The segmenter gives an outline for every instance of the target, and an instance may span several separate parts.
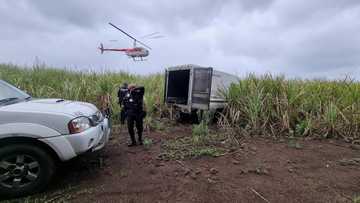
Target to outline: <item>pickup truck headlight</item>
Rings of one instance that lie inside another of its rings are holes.
[[[69,122],[68,127],[71,134],[73,134],[80,133],[90,128],[91,127],[91,123],[89,118],[85,117],[78,117]]]

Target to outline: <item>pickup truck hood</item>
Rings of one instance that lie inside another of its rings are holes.
[[[0,130],[2,125],[10,124],[14,125],[18,124],[20,129],[25,124],[31,124],[38,125],[52,129],[56,131],[60,134],[64,135],[69,133],[68,126],[69,122],[76,117],[83,116],[91,116],[95,114],[98,109],[93,105],[88,103],[58,99],[33,99],[33,100],[21,102],[0,107]]]
[[[2,107],[1,110],[12,112],[36,113],[59,114],[66,114],[73,117],[86,116],[90,116],[94,114],[98,110],[95,106],[89,103],[71,101],[67,100],[57,99],[34,99],[32,100],[18,103]]]

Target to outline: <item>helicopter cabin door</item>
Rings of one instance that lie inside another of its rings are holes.
[[[193,71],[192,95],[191,99],[192,107],[192,108],[197,109],[208,110],[209,108],[211,92],[213,68],[194,68]]]

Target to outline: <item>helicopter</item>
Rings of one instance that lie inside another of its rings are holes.
[[[135,61],[144,61],[144,57],[147,57],[149,54],[149,50],[151,50],[151,47],[148,46],[142,42],[137,39],[118,27],[111,23],[108,24],[110,25],[124,34],[133,40],[133,47],[131,48],[104,48],[103,44],[101,43],[99,48],[102,54],[106,51],[112,51],[125,52],[125,53],[128,57],[133,59]],[[157,32],[156,32],[149,35],[143,36],[146,37],[152,37],[152,39],[160,38],[163,36],[153,36],[157,34]],[[137,47],[137,43],[141,45],[145,47],[138,46]],[[116,40],[111,40],[114,41]]]

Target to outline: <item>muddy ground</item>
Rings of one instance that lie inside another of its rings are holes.
[[[289,140],[276,140],[268,138],[241,138],[241,148],[218,157],[203,157],[178,161],[174,160],[159,160],[159,155],[162,151],[161,145],[169,140],[184,136],[191,136],[191,126],[181,125],[170,128],[165,132],[158,132],[146,133],[147,137],[152,139],[152,143],[147,148],[140,146],[129,148],[125,145],[128,138],[124,128],[121,132],[115,132],[109,145],[100,153],[85,155],[62,166],[57,177],[45,193],[25,199],[29,201],[66,202],[164,202],[266,202],[353,202],[360,194],[360,150],[357,148],[338,140],[323,140],[303,139],[294,146],[289,145]]]

